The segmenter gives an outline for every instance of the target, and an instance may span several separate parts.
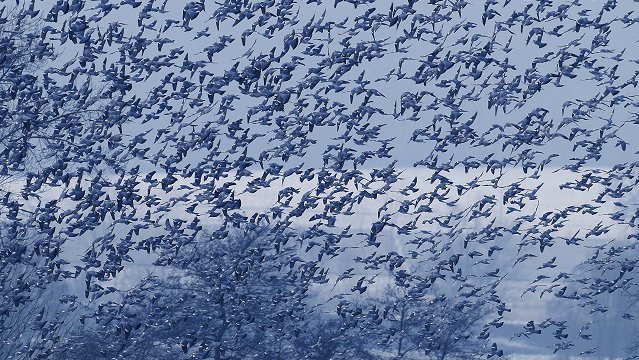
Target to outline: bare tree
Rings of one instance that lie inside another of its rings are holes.
[[[349,322],[334,314],[330,313],[315,313],[308,319],[300,336],[293,338],[292,345],[295,354],[295,358],[313,360],[347,359],[362,360],[372,360],[378,358],[368,351],[368,343],[362,339],[366,332],[357,327],[349,326]]]
[[[369,312],[376,324],[367,328],[368,335],[372,340],[368,342],[372,353],[384,353],[394,359],[426,358],[435,360],[456,359],[478,359],[485,355],[486,342],[477,338],[481,321],[489,313],[485,303],[464,301],[456,302],[443,295],[436,295],[435,290],[431,289],[426,293],[395,285],[387,288],[381,297],[370,300],[374,310]]]
[[[266,228],[248,226],[238,230],[232,230],[224,240],[212,240],[208,237],[202,237],[184,249],[161,274],[147,278],[123,296],[121,301],[107,302],[96,311],[83,316],[83,320],[90,327],[70,340],[64,356],[110,357],[132,355],[139,359],[179,358],[182,353],[195,358],[231,359],[259,358],[290,359],[292,338],[299,336],[306,308],[306,293],[315,276],[321,276],[315,264],[302,261],[296,254],[295,247],[287,243],[286,234],[279,233],[273,234]],[[95,335],[108,340],[97,355],[94,342]],[[95,325],[89,324],[89,318],[95,319]]]
[[[57,58],[56,48],[49,40],[48,31],[31,7],[17,6],[13,8],[3,7],[0,13],[0,293],[2,300],[0,307],[0,359],[12,356],[49,357],[63,327],[57,327],[59,303],[49,301],[51,296],[61,294],[60,287],[48,288],[48,284],[70,277],[71,273],[63,269],[66,262],[58,258],[63,242],[49,225],[50,221],[57,209],[55,200],[43,204],[41,195],[51,177],[59,176],[68,165],[63,159],[75,156],[83,130],[98,111],[99,103],[98,97],[91,94],[88,77],[81,88],[58,83],[60,69],[47,66]]]

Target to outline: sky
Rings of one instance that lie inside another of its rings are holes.
[[[544,120],[553,122],[553,130],[567,135],[577,126],[588,131],[599,129],[611,118],[615,126],[611,130],[628,143],[627,150],[608,144],[598,160],[590,160],[579,174],[563,168],[584,155],[584,150],[559,137],[542,144],[514,149],[502,146],[502,141],[490,146],[472,146],[467,142],[437,155],[438,164],[469,159],[518,157],[522,151],[539,152],[531,159],[538,163],[552,155],[556,155],[538,177],[522,180],[521,186],[527,189],[539,188],[535,199],[528,199],[522,212],[510,214],[501,200],[508,186],[527,176],[516,166],[508,166],[497,187],[485,186],[469,191],[451,208],[435,201],[434,212],[444,216],[466,208],[483,198],[494,195],[497,200],[491,217],[459,223],[463,236],[494,221],[496,226],[510,227],[518,216],[545,214],[592,201],[604,189],[597,184],[586,191],[563,189],[563,184],[579,180],[583,173],[606,174],[617,164],[636,161],[637,141],[634,120],[636,89],[630,86],[623,89],[624,103],[594,109],[590,117],[560,129],[556,126],[569,116],[575,107],[569,103],[591,99],[603,90],[585,69],[575,69],[576,78],[561,77],[561,87],[549,83],[519,108],[509,105],[506,111],[488,109],[489,93],[502,81],[508,83],[529,73],[532,61],[545,54],[561,51],[571,40],[579,41],[568,52],[587,50],[599,37],[593,30],[569,31],[557,38],[544,36],[545,48],[527,42],[528,31],[501,31],[493,41],[501,46],[510,41],[512,51],[495,50],[493,57],[512,66],[499,79],[497,62],[486,67],[480,80],[474,82],[463,76],[471,70],[456,62],[443,77],[417,84],[410,78],[441,43],[424,41],[407,42],[405,52],[392,52],[394,39],[411,28],[408,20],[394,28],[383,27],[351,35],[346,31],[357,23],[357,16],[371,10],[391,9],[399,4],[387,1],[377,1],[355,9],[348,3],[297,4],[293,7],[298,30],[311,20],[323,19],[345,24],[315,37],[330,39],[323,50],[330,54],[344,46],[340,42],[350,37],[350,46],[365,45],[387,39],[389,51],[383,58],[364,61],[341,78],[349,83],[343,92],[319,91],[333,103],[342,103],[346,114],[354,110],[349,94],[355,80],[360,77],[383,95],[372,97],[370,104],[385,112],[370,117],[368,129],[379,127],[379,139],[387,139],[392,149],[389,158],[374,158],[358,168],[370,179],[375,170],[392,164],[400,179],[392,185],[392,190],[376,199],[366,199],[353,210],[353,216],[338,216],[335,226],[340,229],[351,227],[353,233],[366,233],[383,212],[378,210],[389,200],[398,200],[385,212],[392,213],[404,198],[397,193],[416,177],[418,193],[432,190],[437,185],[430,181],[433,171],[418,163],[425,159],[431,162],[435,141],[414,142],[417,130],[426,129],[428,135],[435,120],[444,137],[450,128],[440,116],[450,114],[451,109],[443,104],[433,104],[433,96],[426,93],[418,104],[422,107],[413,120],[409,119],[410,110],[396,119],[391,115],[400,108],[403,97],[425,91],[441,96],[447,94],[456,73],[464,78],[458,97],[471,92],[479,99],[463,102],[460,122],[475,118],[472,126],[478,135],[496,125],[505,126],[505,134],[514,135],[519,130],[515,125],[540,107],[549,111]],[[176,59],[175,76],[179,73],[180,63],[187,55],[191,61],[208,59],[203,49],[227,35],[235,38],[204,69],[214,76],[222,76],[237,63],[242,70],[253,58],[281,51],[289,29],[276,32],[271,38],[252,31],[245,22],[224,21],[218,25],[210,18],[216,3],[208,3],[206,11],[190,24],[195,30],[185,32],[183,27],[173,26],[161,34],[146,28],[140,36],[150,41],[144,53],[145,59],[167,54],[173,49],[184,52]],[[148,140],[160,134],[158,130],[171,129],[171,145],[196,138],[192,133],[207,127],[224,133],[235,120],[251,134],[263,135],[247,146],[247,155],[257,159],[263,151],[274,150],[300,137],[294,134],[295,122],[284,126],[258,124],[256,117],[247,120],[248,109],[258,107],[265,98],[239,94],[239,89],[231,87],[226,92],[240,95],[224,119],[215,110],[222,96],[215,97],[213,108],[184,106],[185,118],[180,125],[164,114],[155,121],[130,120],[122,125],[122,136],[125,142],[148,132]],[[518,255],[515,239],[503,237],[496,241],[504,250],[498,254],[502,273],[515,285],[503,288],[503,295],[521,310],[510,313],[509,325],[517,326],[532,316],[538,319],[564,310],[559,307],[550,309],[546,298],[517,298],[522,283],[528,283],[536,277],[536,267],[557,256],[558,271],[581,271],[576,266],[595,252],[593,248],[563,246],[562,241],[525,265],[514,268],[510,265]],[[293,204],[317,185],[316,180],[302,183],[292,176],[254,193],[244,192],[248,181],[263,174],[261,167],[252,165],[254,176],[234,181],[234,172],[218,179],[217,186],[226,182],[236,193],[247,215],[269,211],[276,204],[279,192],[288,187],[297,189]],[[618,83],[635,75],[638,57],[636,32],[615,22],[607,39],[609,52],[597,50],[592,56],[605,72],[615,69]],[[307,135],[314,143],[300,156],[284,162],[285,167],[323,168],[327,146],[349,146],[357,154],[376,149],[380,144],[343,142],[344,126],[325,124]],[[604,236],[594,238],[587,243],[594,246],[615,238],[621,245],[634,228],[610,221],[610,214],[619,210],[611,200],[601,205],[596,215],[574,214],[555,235],[569,237],[579,230],[584,233],[598,224],[611,227]],[[440,54],[457,53],[469,46],[454,45],[464,32],[452,29],[455,24],[465,22],[482,23],[483,1],[469,1],[462,17],[437,26],[445,39]],[[126,40],[139,32],[137,12],[126,7],[109,13],[93,31],[103,32],[111,22],[124,28]],[[300,55],[301,59],[287,85],[308,80],[317,60],[303,54],[304,44],[283,57],[282,63]],[[146,101],[155,87],[162,86],[166,71],[132,80],[133,90],[128,94]],[[453,184],[463,185],[474,178],[491,179],[497,176],[482,168],[464,173],[460,167],[444,172]],[[380,234],[383,243],[381,250],[407,254],[406,237],[396,236],[392,228]],[[167,1],[165,13],[142,22],[161,28],[167,19],[182,16],[183,2]],[[292,101],[285,105],[287,115],[307,119],[315,114],[312,92],[304,90],[303,99],[312,105],[296,112]],[[53,66],[64,64],[82,54],[83,45],[67,41]],[[159,165],[133,158],[124,165],[128,169],[140,165],[143,175],[155,171],[160,180],[166,171]],[[489,20],[486,26],[479,26],[471,32],[479,50],[492,34],[495,24]],[[206,150],[189,152],[177,165],[197,167],[206,162]],[[501,18],[528,5],[535,7],[539,2],[499,1]],[[115,44],[99,55],[96,64],[117,62],[120,55]],[[635,9],[635,1],[622,1],[606,18],[621,16]],[[64,249],[67,255],[79,258],[85,249],[78,244],[95,240],[88,236]],[[242,154],[232,150],[230,142],[221,136],[221,156],[237,159]],[[137,266],[144,269],[120,281],[127,283],[144,272],[149,259],[142,254],[135,257]],[[349,265],[341,257],[327,263],[333,277]],[[554,60],[536,65],[539,74],[558,72],[558,62]],[[296,219],[293,226],[303,229],[312,223],[311,217],[321,211],[311,211]],[[167,202],[188,192],[176,189],[169,194],[154,189],[162,200]],[[171,207],[170,216],[174,218],[188,217],[186,205]],[[416,219],[415,214],[392,216],[395,223],[404,224]],[[583,0],[581,9],[597,9],[602,5],[597,0]],[[163,151],[164,143],[148,141],[149,154]],[[437,231],[438,226],[424,222],[418,218],[419,231]],[[400,80],[392,73],[388,81],[378,80],[399,69],[399,63],[406,76]],[[599,131],[576,137],[585,141],[599,139]],[[417,7],[427,15],[433,6],[421,1]],[[49,8],[53,1],[38,1],[37,8]],[[492,265],[484,267],[474,266],[472,271],[483,272],[493,269]],[[637,206],[632,196],[620,200],[627,205]],[[193,179],[179,176],[175,188]],[[169,39],[161,51],[156,39]],[[170,99],[167,104],[179,108],[179,99]],[[98,2],[89,2],[85,10],[89,13]],[[53,190],[44,197],[55,198],[60,194]],[[352,185],[340,193],[358,192]],[[328,79],[336,65],[321,75]],[[349,135],[356,139],[362,135],[353,130]],[[93,86],[100,87],[100,80],[92,79]],[[176,152],[174,146],[168,146],[167,153]],[[542,24],[547,31],[556,25]],[[127,64],[126,71],[130,72],[134,64]],[[217,223],[204,219],[212,228]],[[543,309],[526,312],[522,308]],[[195,73],[189,81],[198,82]],[[355,257],[358,249],[348,252]],[[620,54],[623,60],[613,59]]]

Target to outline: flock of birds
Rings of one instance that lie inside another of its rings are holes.
[[[502,298],[505,281],[522,268],[535,274],[521,297],[552,296],[594,314],[611,310],[600,300],[606,294],[636,292],[639,205],[632,199],[639,176],[634,136],[639,120],[637,93],[639,56],[633,52],[638,17],[631,1],[414,0],[391,2],[365,0],[306,1],[236,1],[172,3],[167,0],[17,1],[17,6],[3,4],[0,13],[0,182],[0,266],[3,301],[0,305],[0,328],[7,333],[24,307],[35,302],[37,291],[58,282],[84,278],[86,300],[113,304],[118,289],[109,284],[133,262],[153,254],[153,266],[168,266],[182,249],[203,236],[223,241],[233,228],[268,226],[273,242],[260,258],[265,262],[289,243],[299,243],[299,255],[287,258],[288,276],[305,276],[304,290],[325,288],[331,295],[326,304],[344,318],[363,319],[370,315],[355,299],[365,297],[382,277],[419,295],[444,282],[455,290],[443,298],[461,309],[482,301],[494,307],[494,315],[477,336],[483,340],[504,323],[513,306]],[[542,322],[530,320],[515,337],[531,337],[549,328],[557,341],[551,352],[584,347],[583,355],[597,353],[589,333],[557,315]],[[61,324],[38,313],[32,316],[42,344],[27,346],[32,357],[60,339],[53,329]],[[573,248],[589,253],[579,267],[566,269],[562,264],[573,261]],[[63,303],[83,302],[81,295],[64,297]],[[504,355],[494,342],[487,357]],[[625,312],[619,321],[634,322],[633,315]],[[263,208],[251,208],[260,201],[269,203]],[[351,225],[354,218],[365,227]]]

